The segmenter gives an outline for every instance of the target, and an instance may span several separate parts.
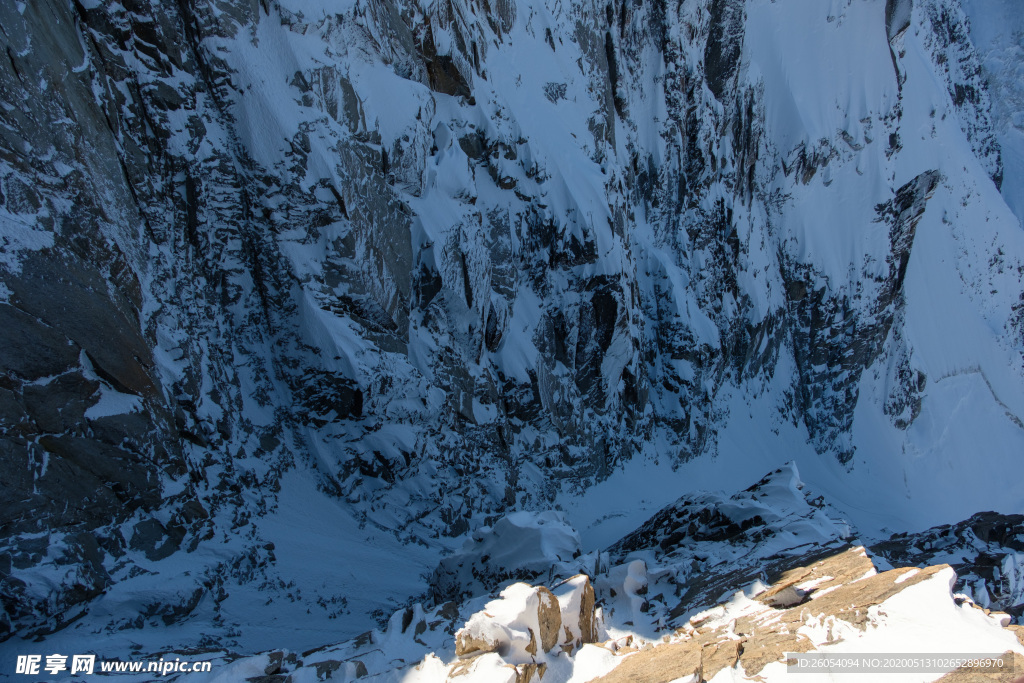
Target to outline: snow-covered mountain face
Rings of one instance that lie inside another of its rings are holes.
[[[1012,4],[939,0],[683,0],[679,3],[356,0],[117,2],[0,2],[0,190],[2,377],[0,388],[2,632],[70,638],[111,628],[124,648],[147,642],[259,649],[338,641],[422,591],[441,553],[508,510],[563,507],[581,533],[584,552],[606,546],[682,493],[700,488],[736,489],[795,456],[805,479],[867,534],[958,522],[981,510],[1024,512],[1024,364],[1024,253],[1019,42]],[[149,624],[164,626],[155,641],[144,640]]]

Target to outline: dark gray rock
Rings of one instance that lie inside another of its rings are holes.
[[[894,534],[890,540],[882,541],[868,547],[872,555],[882,558],[893,566],[926,566],[943,563],[949,564],[957,571],[957,581],[953,588],[954,592],[967,592],[979,605],[1010,614],[1018,624],[1024,616],[1024,530],[1024,515],[1008,515],[991,512],[981,512],[957,524],[942,525],[920,532]]]
[[[744,25],[744,0],[712,0],[710,4],[710,28],[704,54],[704,66],[708,87],[718,100],[724,101],[728,84],[737,71],[743,43]]]

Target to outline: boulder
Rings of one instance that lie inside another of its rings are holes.
[[[562,631],[560,642],[562,649],[570,654],[584,644],[597,642],[598,638],[597,620],[595,613],[595,592],[589,577],[581,574],[573,577],[556,586],[553,591],[558,601],[560,611]]]
[[[484,610],[476,613],[468,621],[465,627],[456,633],[456,655],[463,659],[489,653],[497,653],[509,664],[532,663],[554,649],[560,641],[562,633],[562,620],[559,600],[546,587],[534,587],[524,583],[516,583],[502,591],[499,599],[488,602]]]

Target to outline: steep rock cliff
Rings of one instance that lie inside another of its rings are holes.
[[[954,0],[903,2],[685,0],[672,4],[438,1],[110,2],[4,3],[0,151],[3,349],[0,394],[3,604],[5,633],[47,634],[81,618],[124,630],[208,619],[217,626],[182,642],[239,642],[237,596],[263,592],[319,619],[364,616],[421,588],[415,561],[381,598],[301,568],[356,563],[339,541],[433,556],[458,536],[513,508],[541,508],[641,461],[731,460],[739,448],[775,465],[800,452],[828,492],[888,501],[879,510],[911,528],[958,521],[983,508],[1020,508],[1020,493],[990,485],[983,472],[1017,476],[1024,467],[1021,284],[1024,239],[998,188],[1005,160],[993,131],[990,92],[964,13]],[[327,509],[313,544],[282,551],[283,528]],[[184,577],[150,597],[161,578],[184,568]]]

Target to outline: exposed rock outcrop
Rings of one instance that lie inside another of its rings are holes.
[[[330,678],[334,674],[385,680],[397,675],[419,681],[503,681],[525,683],[535,680],[566,681],[576,670],[589,672],[593,681],[603,683],[693,681],[706,682],[728,668],[741,680],[785,680],[797,662],[794,653],[832,653],[841,658],[850,646],[874,647],[884,640],[894,647],[918,647],[916,658],[930,651],[936,658],[949,658],[945,643],[968,642],[978,646],[980,636],[1002,664],[998,666],[933,669],[941,681],[991,680],[1010,681],[1016,666],[1024,661],[1024,641],[1017,642],[1019,627],[1004,628],[1007,616],[989,612],[968,602],[955,602],[949,590],[956,576],[948,564],[877,572],[863,547],[855,547],[804,565],[790,568],[769,585],[748,586],[726,602],[692,615],[682,627],[659,634],[649,640],[626,636],[595,644],[568,642],[555,649],[559,626],[577,633],[596,618],[587,577],[577,577],[554,589],[558,598],[542,586],[515,583],[471,617],[455,634],[455,652],[434,651],[414,664],[396,668],[375,657],[385,667],[367,669],[362,662],[368,655],[353,654],[372,646],[400,647],[392,632],[296,657],[272,659],[274,671],[300,679],[308,669]],[[415,637],[433,641],[440,622],[419,611]],[[600,633],[619,628],[611,620],[601,624]],[[559,621],[559,606],[564,619],[569,609],[572,624]],[[342,661],[327,656],[350,657],[342,674]],[[361,669],[356,672],[351,661],[357,656]],[[842,642],[844,649],[830,649]],[[245,660],[234,665],[242,670]]]
[[[872,545],[870,549],[872,554],[894,566],[925,566],[945,561],[957,571],[956,590],[984,607],[1008,613],[1019,623],[1024,613],[1024,515],[1003,515],[992,512],[981,512],[957,524],[944,525],[916,533],[897,533],[889,540]]]

